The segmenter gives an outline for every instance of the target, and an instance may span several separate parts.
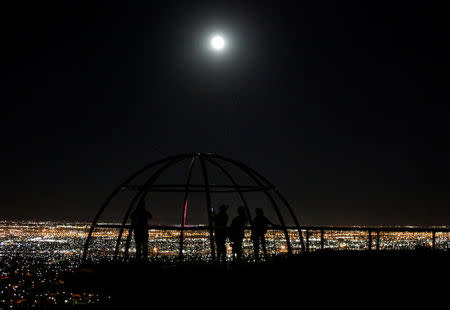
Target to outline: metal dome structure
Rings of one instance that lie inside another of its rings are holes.
[[[183,258],[184,241],[189,194],[194,193],[204,193],[206,204],[206,212],[208,220],[210,251],[212,261],[216,261],[216,253],[214,239],[214,233],[211,207],[212,203],[211,193],[237,193],[241,203],[245,208],[249,222],[252,223],[251,210],[246,197],[246,193],[259,192],[265,195],[277,217],[286,242],[288,255],[292,253],[292,247],[287,225],[281,211],[286,211],[295,225],[295,229],[299,235],[301,251],[306,251],[301,228],[290,204],[274,185],[258,172],[246,165],[233,159],[210,153],[191,153],[167,157],[149,164],[135,172],[113,190],[104,202],[93,219],[84,247],[82,259],[86,261],[91,241],[95,228],[100,227],[99,220],[101,216],[118,194],[125,189],[132,190],[136,192],[129,202],[120,225],[115,226],[119,230],[115,243],[114,260],[118,257],[125,229],[129,229],[125,243],[125,259],[127,260],[131,241],[132,231],[131,225],[127,225],[133,210],[153,192],[184,193],[184,200],[182,206],[180,223],[174,229],[179,230],[179,259]],[[173,166],[183,162],[188,164],[187,173],[184,184],[159,184],[162,174]],[[208,170],[213,165],[231,184],[215,184],[210,182],[210,174]],[[229,165],[249,177],[253,184],[239,184],[231,171],[224,166]],[[193,167],[198,161],[201,169],[202,184],[191,184]],[[133,184],[138,178],[149,172],[152,172],[144,180],[144,184],[140,185]]]

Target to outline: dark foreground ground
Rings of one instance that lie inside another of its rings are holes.
[[[164,309],[192,307],[196,309],[233,309],[239,307],[254,308],[299,309],[338,309],[342,308],[365,309],[450,309],[450,253],[426,251],[384,252],[332,252],[324,251],[290,257],[275,257],[268,262],[256,264],[230,264],[226,266],[202,263],[188,263],[173,265],[150,263],[108,263],[83,266],[78,273],[67,275],[66,283],[67,287],[93,287],[109,293],[112,297],[110,305],[96,305],[97,308],[121,307],[125,309],[135,309],[154,308]]]

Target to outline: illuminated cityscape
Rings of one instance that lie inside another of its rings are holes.
[[[79,267],[81,254],[89,227],[88,223],[36,222],[0,221],[0,307],[9,308],[34,305],[107,303],[110,296],[91,290],[69,290],[64,285],[63,275],[72,271]],[[323,233],[323,242],[320,230],[309,230],[307,245],[311,252],[322,248],[336,250],[368,250],[368,231],[350,231],[328,230]],[[428,232],[389,232],[380,232],[378,248],[382,250],[412,250],[432,247],[432,234]],[[179,231],[151,229],[149,235],[149,258],[157,260],[174,260],[178,256],[179,244]],[[96,261],[111,260],[113,256],[118,232],[117,228],[97,228],[94,233],[90,250],[89,259]],[[193,260],[210,260],[209,230],[187,230],[185,234],[185,242],[184,257]],[[288,252],[282,230],[269,230],[266,236],[269,255],[273,255]],[[435,249],[448,251],[450,247],[450,232],[441,232],[437,229],[435,236]],[[289,232],[294,254],[301,250],[298,232],[292,229]],[[244,252],[248,261],[252,260],[252,244],[248,230],[244,242]],[[228,258],[231,262],[231,245],[227,242]],[[133,257],[134,246],[132,242],[130,250]],[[371,237],[376,240],[373,232]],[[306,230],[302,233],[306,237]],[[126,234],[121,240],[126,239]]]

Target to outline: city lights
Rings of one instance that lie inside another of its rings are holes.
[[[88,291],[69,291],[65,288],[61,274],[75,270],[80,266],[82,250],[89,228],[89,223],[64,223],[44,222],[0,221],[0,308],[7,308],[14,305],[39,307],[43,305],[96,303],[108,301],[110,296]],[[307,246],[310,251],[316,251],[322,248],[336,250],[368,250],[368,231],[333,230],[324,232],[323,239],[320,230],[310,230],[307,239]],[[166,230],[150,229],[149,234],[149,259],[173,262],[178,258],[180,230]],[[428,232],[393,232],[380,232],[379,250],[412,250],[418,247],[432,248],[432,235]],[[111,260],[114,255],[118,229],[105,227],[95,229],[89,254],[89,259],[95,261]],[[208,230],[185,230],[184,257],[211,261],[210,238]],[[287,254],[287,247],[283,230],[269,230],[266,235],[268,255]],[[435,237],[435,249],[450,250],[450,232],[436,232]],[[252,233],[247,229],[243,244],[244,257],[248,261],[253,261],[253,244],[250,237]],[[289,229],[289,235],[293,252],[298,253],[302,250],[298,231]],[[227,240],[227,260],[232,261],[232,246]],[[134,241],[131,240],[130,254],[132,258],[135,252]],[[125,247],[123,241],[118,255],[123,258]],[[372,233],[373,243],[375,249],[375,235]],[[123,240],[127,239],[127,232],[124,232]],[[302,233],[306,240],[306,230]]]

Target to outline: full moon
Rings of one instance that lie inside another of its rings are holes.
[[[214,50],[222,50],[225,46],[225,41],[223,37],[217,35],[212,37],[210,42],[211,46]]]

